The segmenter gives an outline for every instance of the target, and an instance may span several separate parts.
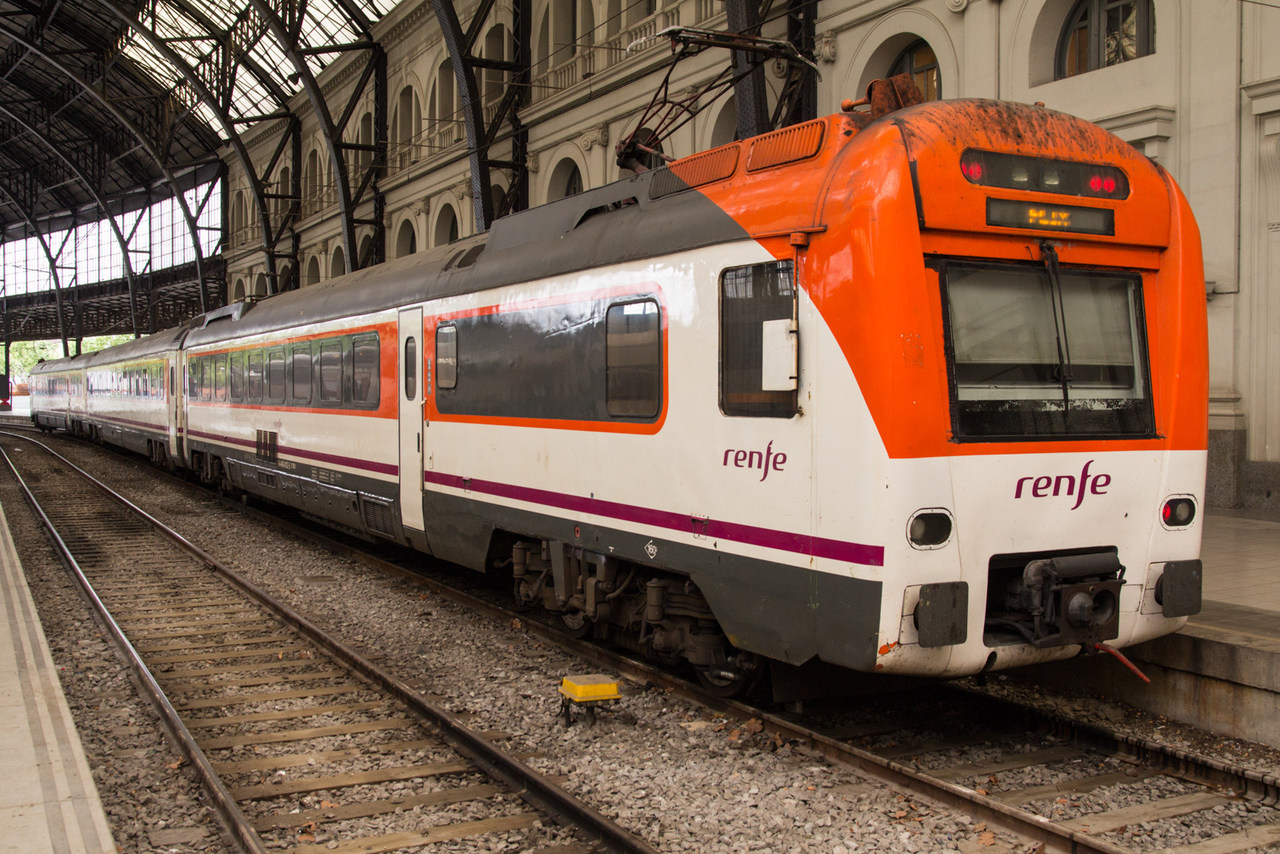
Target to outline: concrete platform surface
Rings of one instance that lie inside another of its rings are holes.
[[[5,628],[0,633],[0,769],[0,852],[16,854],[80,854],[114,854],[116,846],[69,709],[22,568],[12,542],[4,512],[0,506],[0,600]]]

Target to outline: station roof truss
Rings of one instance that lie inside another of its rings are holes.
[[[255,166],[241,138],[256,122],[283,120],[296,141],[300,123],[289,105],[301,91],[317,116],[341,185],[340,200],[348,224],[343,237],[351,242],[355,207],[377,193],[372,174],[353,175],[347,166],[353,146],[343,139],[350,108],[332,111],[315,80],[334,60],[354,54],[364,59],[361,85],[385,87],[385,58],[370,29],[395,4],[387,0],[0,0],[0,240],[39,238],[45,255],[57,255],[47,236],[98,220],[113,231],[125,261],[124,287],[129,305],[122,307],[117,287],[75,287],[52,261],[52,294],[5,297],[6,337],[31,337],[16,326],[47,331],[48,323],[22,322],[11,311],[31,319],[33,302],[54,301],[63,338],[96,332],[79,328],[78,317],[105,316],[115,331],[149,332],[154,316],[144,295],[173,288],[171,272],[158,283],[128,250],[129,237],[116,220],[158,200],[176,198],[196,254],[191,292],[202,311],[226,289],[209,286],[223,275],[221,263],[201,257],[197,209],[182,192],[221,179],[227,150],[250,177],[267,266],[274,278],[281,258],[297,256],[283,237],[297,214],[297,188],[271,180],[282,157]],[[65,303],[97,297],[103,304],[91,310],[74,310]],[[385,116],[379,117],[383,126],[371,148],[386,147]],[[126,329],[120,330],[120,310],[128,314]],[[384,91],[375,96],[385,106]]]
[[[37,238],[52,278],[52,291],[20,295],[0,291],[5,343],[58,333],[64,342],[103,332],[149,333],[182,312],[209,311],[227,299],[222,257],[203,257],[199,219],[208,198],[188,198],[195,187],[221,185],[230,160],[249,184],[251,240],[240,238],[236,251],[259,252],[269,295],[299,286],[299,222],[305,214],[302,187],[302,111],[319,132],[332,179],[343,248],[352,271],[386,258],[385,207],[379,182],[388,165],[387,56],[373,29],[399,0],[0,0],[0,242]],[[532,0],[510,0],[513,42],[510,59],[486,59],[475,49],[485,22],[495,10],[495,0],[429,0],[455,70],[468,147],[476,231],[486,230],[495,215],[528,206],[527,129],[521,119],[530,81]],[[163,199],[175,199],[195,253],[187,283],[174,281],[175,270],[156,271],[130,251],[127,215]],[[124,277],[113,283],[79,283],[59,265],[58,235],[95,221],[110,230],[124,260]],[[755,36],[779,2],[789,15],[788,38],[810,57],[813,23],[807,0],[726,0],[731,31]],[[750,74],[738,71],[739,134],[750,135],[779,122],[763,114],[763,72],[757,62]],[[478,80],[486,70],[502,72],[506,90],[493,117],[484,112]],[[273,153],[252,158],[246,134],[277,122],[281,130]],[[509,170],[514,182],[501,211],[494,211],[488,175],[495,168]],[[338,63],[351,85],[341,97],[321,89],[322,72]],[[498,160],[490,149],[504,132],[511,138],[510,154]],[[373,102],[372,126],[355,118],[359,105]],[[218,237],[226,246],[228,204],[224,201]],[[357,228],[373,234],[358,250]],[[734,49],[735,64],[740,64],[745,51]]]

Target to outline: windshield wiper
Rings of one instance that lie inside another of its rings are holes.
[[[1055,248],[1049,241],[1041,241],[1040,248],[1044,265],[1050,282],[1052,307],[1054,319],[1058,364],[1056,379],[1060,382],[1063,394],[1064,422],[1069,412],[1069,384],[1073,380],[1068,337],[1065,324],[1065,310],[1059,273],[1059,259]]]

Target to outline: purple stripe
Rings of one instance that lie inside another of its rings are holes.
[[[279,446],[277,452],[279,456],[288,456],[331,465],[337,465],[381,474],[394,476],[398,474],[398,466],[394,464],[382,463],[293,447]],[[201,431],[189,430],[187,435],[238,447],[256,452],[257,448],[256,442],[223,435],[206,433]]]
[[[141,428],[151,430],[158,433],[167,434],[168,426],[163,424],[155,424],[127,419],[95,414],[84,417],[97,418],[106,422],[115,424]]]
[[[847,542],[753,526],[713,520],[702,521],[689,515],[502,483],[474,479],[428,471],[423,474],[427,483],[547,506],[582,514],[606,517],[642,525],[689,533],[698,533],[707,537],[869,566],[883,566],[884,547]]]

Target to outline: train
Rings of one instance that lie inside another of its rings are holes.
[[[127,448],[232,491],[276,501],[359,536],[390,541],[504,580],[521,604],[548,609],[571,633],[607,640],[691,669],[714,692],[743,692],[772,668],[832,667],[841,671],[950,678],[1119,649],[1175,631],[1199,610],[1208,423],[1207,319],[1199,232],[1187,200],[1166,170],[1099,126],[1037,105],[960,98],[870,112],[856,108],[732,143],[499,220],[485,233],[290,292],[212,310],[183,326],[99,352],[40,364],[32,373],[34,423]]]

